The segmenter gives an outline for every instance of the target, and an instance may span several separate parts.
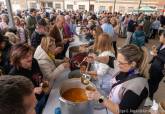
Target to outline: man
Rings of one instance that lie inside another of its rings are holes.
[[[73,31],[71,20],[70,16],[68,15],[66,15],[65,18],[64,29],[64,33],[65,37],[70,38],[71,38],[73,34],[72,30]]]
[[[31,43],[32,47],[37,48],[38,45],[40,45],[42,37],[46,35],[47,29],[46,31],[47,27],[47,24],[45,20],[46,19],[40,19],[37,24],[37,26],[31,37]]]
[[[105,33],[109,34],[112,38],[112,42],[114,39],[113,40],[114,37],[114,31],[113,27],[109,22],[108,24],[108,19],[109,18],[105,17],[102,19],[102,23],[101,27]]]
[[[149,16],[145,16],[144,20],[143,29],[145,33],[147,40],[149,39],[150,29],[151,25],[150,18]]]
[[[69,39],[68,38],[64,38],[63,33],[63,26],[65,22],[65,20],[64,16],[60,15],[59,14],[56,18],[56,20],[54,26],[50,29],[49,36],[53,37],[54,39],[55,37],[55,42],[57,47],[62,47],[63,48],[63,52],[62,50],[61,54],[57,55],[56,58],[59,59],[63,59],[65,56],[66,51],[67,51]]]
[[[108,34],[109,34],[109,35],[111,38],[112,44],[115,51],[115,55],[117,55],[117,50],[116,45],[117,37],[115,35],[114,28],[113,27],[109,22],[107,17],[104,17],[102,20],[103,25],[102,23],[101,27],[103,31],[104,32]]]
[[[157,34],[158,36],[158,30],[161,25],[161,24],[158,17],[157,17],[152,24],[151,27],[153,31],[152,36],[151,34],[151,38],[155,39],[156,37]]]
[[[30,10],[30,14],[27,18],[26,20],[27,26],[27,28],[29,32],[29,36],[31,39],[31,36],[34,31],[36,27],[37,22],[36,19],[36,11],[37,13],[36,9],[32,8]]]
[[[130,43],[131,39],[132,36],[135,30],[135,27],[137,24],[136,20],[135,22],[136,18],[136,17],[132,15],[131,18],[128,23],[127,33],[127,37],[125,45],[126,43],[126,45]]]
[[[10,51],[10,50],[12,46],[10,42],[8,41],[8,37],[4,36],[5,35],[0,34],[0,64],[1,74],[8,74],[8,73],[10,70],[11,65],[10,64],[9,57],[10,53],[9,55]]]
[[[7,31],[8,27],[9,18],[8,17],[6,14],[2,14],[1,16],[2,20],[0,23],[0,29],[2,33],[5,33]]]
[[[35,111],[35,107],[36,101],[35,94],[33,92],[33,87],[34,89],[32,82],[28,79],[22,76],[1,76],[0,79],[0,86],[1,90],[0,95],[0,114],[36,114]]]

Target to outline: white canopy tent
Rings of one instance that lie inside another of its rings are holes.
[[[133,10],[133,13],[143,12],[144,13],[152,13],[157,11],[157,10],[152,8],[148,6],[144,6],[139,9],[137,8]]]

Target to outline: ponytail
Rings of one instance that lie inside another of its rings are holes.
[[[141,48],[135,45],[131,44],[129,45],[124,46],[120,51],[119,49],[119,53],[121,53],[125,58],[128,62],[129,63],[131,64],[132,62],[136,62],[136,66],[135,66],[139,71],[139,73],[145,77],[149,75],[147,75],[148,61],[148,53],[146,48],[145,47]]]
[[[141,55],[142,53],[141,62],[139,68],[139,70],[140,74],[141,74],[145,77],[147,78],[148,76],[148,68],[149,68],[148,64],[149,66],[148,61],[149,57],[148,56],[148,52],[146,47],[142,47],[141,49],[140,47]]]

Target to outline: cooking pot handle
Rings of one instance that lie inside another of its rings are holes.
[[[69,101],[67,101],[61,97],[58,99],[62,102],[66,103],[70,105],[75,105],[73,106],[77,105]]]

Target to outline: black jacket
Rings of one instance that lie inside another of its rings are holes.
[[[128,26],[127,31],[130,32],[134,32],[135,31],[135,27],[137,23],[135,21],[131,20],[128,22]]]
[[[43,76],[40,70],[38,63],[36,59],[33,59],[32,62],[32,66],[31,70],[22,68],[17,68],[13,66],[14,67],[10,70],[9,75],[19,75],[24,76],[31,80],[33,83],[35,87],[39,87],[41,82],[43,81],[42,78],[43,80]]]
[[[157,56],[156,56],[152,59],[150,63],[151,63],[151,66],[149,70],[150,75],[155,76],[163,76],[162,70],[163,70],[165,62],[165,48],[161,50],[160,50],[163,45],[160,45],[158,49],[158,51]]]
[[[0,57],[1,61],[0,62],[0,66],[1,68],[0,69],[2,70],[3,74],[8,74],[11,68],[10,61],[9,60],[9,56],[10,50],[12,46],[8,41],[6,41],[6,45],[4,49],[0,50],[1,56]]]
[[[44,36],[46,35],[42,34],[41,34],[36,31],[34,31],[31,37],[31,45],[35,48],[37,48],[38,45],[40,45],[43,35]]]

